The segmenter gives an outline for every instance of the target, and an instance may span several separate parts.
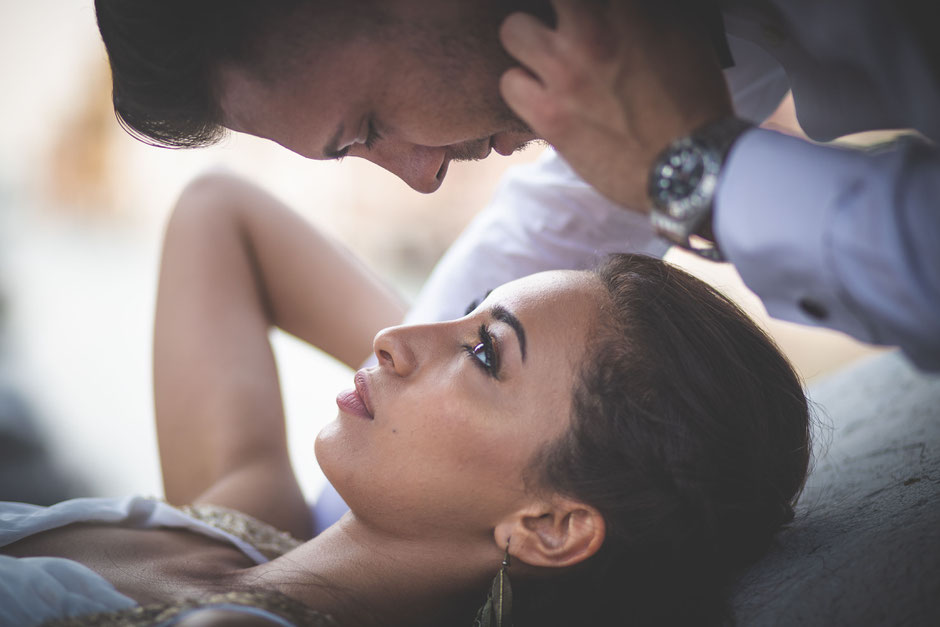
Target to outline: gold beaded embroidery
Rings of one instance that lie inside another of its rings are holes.
[[[303,543],[289,534],[278,529],[249,515],[224,507],[208,504],[182,506],[177,508],[191,517],[228,533],[250,544],[268,559],[273,559],[286,553],[299,546]]]

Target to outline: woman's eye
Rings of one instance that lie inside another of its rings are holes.
[[[478,366],[483,369],[486,374],[494,378],[498,379],[500,370],[499,357],[494,341],[488,330],[485,326],[481,326],[479,330],[479,341],[473,345],[467,345],[464,347],[468,355],[475,360]]]
[[[487,352],[485,344],[481,342],[471,349],[471,354],[488,369],[490,369],[492,365],[490,357]]]

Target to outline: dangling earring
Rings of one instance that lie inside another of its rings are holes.
[[[485,604],[478,612],[473,627],[511,627],[512,591],[507,571],[510,565],[509,541],[507,539],[507,548],[500,569],[493,581]]]

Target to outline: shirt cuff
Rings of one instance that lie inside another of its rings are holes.
[[[858,314],[856,305],[845,291],[832,259],[832,226],[837,219],[843,196],[857,188],[860,173],[856,153],[824,146],[763,129],[752,129],[739,139],[730,152],[716,195],[714,226],[716,238],[726,258],[734,263],[746,285],[760,297],[772,317],[810,325],[823,325],[840,330],[864,341],[875,341],[875,333]]]

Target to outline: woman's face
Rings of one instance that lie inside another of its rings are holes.
[[[598,280],[586,272],[557,271],[531,276],[497,288],[472,314],[451,322],[390,328],[379,333],[373,342],[379,365],[356,374],[356,390],[338,395],[339,416],[317,436],[316,453],[322,469],[360,520],[400,536],[425,538],[457,533],[488,534],[501,519],[536,498],[526,489],[523,474],[534,454],[569,427],[572,391],[585,347],[606,294]]]

